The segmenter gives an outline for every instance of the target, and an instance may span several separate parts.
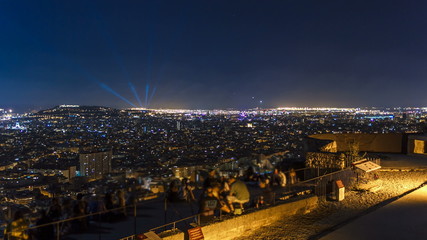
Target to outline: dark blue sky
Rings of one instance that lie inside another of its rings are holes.
[[[0,106],[51,106],[61,104],[103,105],[117,107],[130,107],[129,101],[135,105],[140,105],[132,90],[133,85],[142,105],[153,107],[224,108],[299,106],[427,106],[427,1],[362,1],[244,0],[186,1],[130,0],[110,1],[106,0],[40,1],[0,0]]]

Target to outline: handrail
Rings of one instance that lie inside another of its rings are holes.
[[[58,220],[43,224],[20,229],[19,232],[24,231],[36,229],[52,225],[59,225],[59,224],[71,221],[89,217],[108,213],[113,212],[120,210],[123,210],[128,208],[132,208],[132,206],[135,210],[137,206],[143,205],[146,203],[133,203],[135,204],[125,206],[123,207],[119,207],[93,213],[91,213],[79,216],[69,218],[65,219]],[[11,232],[9,232],[5,234],[11,234]]]
[[[292,186],[298,185],[304,183],[305,183],[319,179],[342,172],[348,171],[351,167],[350,167],[337,171],[320,176],[316,177],[306,180],[297,182],[293,184],[290,185]],[[196,217],[200,217],[201,213],[198,213],[198,214],[185,218],[174,221],[160,226],[155,228],[150,229],[149,231],[152,231],[166,227],[170,225],[174,225],[179,222],[180,222]],[[296,172],[304,170],[313,169],[311,168],[301,168],[303,169],[299,169],[295,170]],[[286,171],[289,172],[291,171]]]
[[[99,215],[116,211],[121,210],[132,207],[140,206],[145,204],[145,202],[141,202],[143,203],[138,203],[121,207],[106,210],[98,212],[83,215],[69,218],[50,222],[45,224],[28,227],[24,229],[22,229],[23,231],[28,230],[36,229],[38,228],[56,224],[58,224],[71,221],[93,216]],[[310,179],[305,181],[301,181],[293,184],[291,185],[295,185],[317,179],[318,178],[329,175],[330,174],[327,174],[322,176]],[[303,169],[299,169],[295,170],[296,172],[304,170],[311,169],[312,168],[301,168]],[[201,213],[185,218],[185,220],[196,216],[200,214]],[[167,226],[172,224],[174,222],[168,224],[162,225],[161,227],[157,227],[159,228]],[[179,219],[181,220],[174,221],[177,222],[184,221],[184,219]],[[291,171],[287,171],[285,172],[289,172]],[[338,172],[333,172],[336,173]]]
[[[40,227],[43,227],[55,224],[59,224],[62,223],[79,219],[97,215],[103,214],[119,210],[127,208],[134,206],[135,205],[127,205],[129,206],[115,208],[113,209],[109,209],[107,210],[94,213],[92,213],[80,216],[73,217],[65,219],[59,220],[53,222],[26,228],[28,229],[23,229],[25,230],[36,229]]]
[[[351,167],[347,167],[347,168],[341,170],[326,174],[316,177],[312,178],[292,184],[293,185],[297,185],[299,184],[306,183],[316,180],[321,179],[328,176],[334,175],[338,173],[347,171],[352,168]]]
[[[39,228],[57,224],[59,227],[59,224],[71,221],[89,217],[108,213],[126,209],[133,207],[135,216],[136,216],[136,210],[137,206],[142,206],[148,202],[141,202],[139,203],[135,203],[131,205],[124,206],[93,213],[87,214],[81,216],[77,216],[65,219],[54,221],[44,224],[28,227],[19,230],[21,231],[25,231]],[[296,182],[287,186],[298,186],[298,185],[310,182],[343,172],[347,171],[352,168],[347,166],[347,168],[320,176],[301,181]],[[152,231],[166,227],[170,225],[176,225],[176,223],[184,221],[198,216],[198,224],[200,224],[200,219],[201,213],[198,213],[189,217],[183,218],[155,228],[150,229],[149,231]],[[296,169],[295,172],[304,171],[302,170],[314,169],[312,168],[302,168],[300,169]],[[287,171],[284,173],[288,173],[291,171]],[[60,234],[59,232],[56,234]],[[59,235],[58,238],[59,240]]]
[[[174,227],[176,223],[188,220],[188,219],[192,219],[193,218],[198,217],[198,225],[200,225],[200,217],[203,212],[201,213],[200,213],[193,215],[192,216],[177,220],[160,226],[158,227],[152,228],[148,231],[155,231],[155,230],[163,228],[170,225],[174,225]],[[206,211],[204,212],[208,212],[210,211]],[[175,229],[175,228],[176,227],[172,228]]]

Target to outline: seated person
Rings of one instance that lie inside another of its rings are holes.
[[[274,199],[275,195],[270,186],[269,181],[268,179],[260,179],[259,183],[259,187],[262,189],[262,193],[259,195],[257,200],[256,201],[256,206],[257,208],[265,205],[270,205],[274,203]]]
[[[213,190],[212,187],[208,187],[205,192],[205,196],[201,199],[200,204],[200,209],[201,217],[202,221],[209,221],[213,219],[215,215],[215,210],[219,209],[220,207],[220,202],[218,198],[214,196]]]
[[[230,187],[230,193],[228,197],[227,195],[227,200],[230,205],[231,210],[233,211],[234,209],[233,203],[237,203],[240,204],[240,207],[243,211],[243,204],[249,202],[250,198],[250,195],[247,187],[245,183],[239,180],[238,180],[234,177],[230,177],[229,181]]]

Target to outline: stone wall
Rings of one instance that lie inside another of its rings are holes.
[[[282,218],[300,213],[306,213],[316,208],[318,200],[316,196],[310,196],[296,199],[293,201],[281,204],[276,206],[246,214],[202,227],[202,229],[205,239],[214,240],[231,240],[244,234],[249,234],[259,228],[270,224]],[[165,240],[184,240],[188,239],[187,234],[181,233],[175,235],[161,238]]]
[[[320,148],[324,147],[332,142],[336,142],[336,149],[334,148],[333,152],[345,152],[349,151],[350,143],[358,143],[360,152],[375,152],[398,153],[402,153],[403,142],[406,138],[403,134],[397,133],[372,134],[362,133],[343,133],[341,134],[324,134],[310,135],[307,141],[315,139],[320,140]],[[312,149],[306,149],[309,151],[315,151]],[[311,147],[316,146],[311,143]],[[330,142],[324,142],[326,141],[332,141]],[[324,148],[323,150],[328,150]]]
[[[340,169],[344,169],[346,166],[345,162],[345,158],[341,158],[340,155],[339,155],[332,153],[311,152],[307,152],[309,153],[306,153],[306,167],[313,168],[321,168]]]

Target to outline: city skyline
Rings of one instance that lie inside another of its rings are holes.
[[[213,2],[187,1],[183,2],[165,1],[80,1],[64,2],[2,1],[0,11],[0,25],[4,36],[0,40],[2,54],[0,58],[0,108],[23,106],[41,109],[63,104],[97,105],[121,108],[137,107],[160,108],[220,109],[266,108],[290,106],[301,107],[426,106],[427,98],[424,93],[427,83],[423,80],[427,75],[423,65],[426,60],[426,21],[423,16],[424,2],[403,3],[398,1],[346,2],[335,1],[324,3],[313,1],[302,2],[272,1],[217,1]]]
[[[387,114],[393,112],[410,112],[408,113],[417,112],[423,112],[427,111],[427,107],[423,106],[403,106],[381,107],[376,106],[350,107],[331,107],[327,106],[317,107],[304,106],[300,107],[290,106],[286,106],[271,108],[232,108],[155,108],[131,107],[118,108],[109,106],[83,105],[64,104],[51,106],[44,106],[18,105],[16,108],[0,106],[0,113],[8,117],[8,119],[14,116],[20,116],[20,114],[33,114],[42,111],[53,109],[62,109],[60,108],[71,109],[73,108],[78,109],[87,107],[92,108],[101,108],[121,110],[126,110],[139,111],[143,112],[147,111],[159,113],[178,113],[215,114],[239,114],[243,113],[256,114],[271,112],[309,112],[345,112],[366,113],[370,112],[375,113]]]

